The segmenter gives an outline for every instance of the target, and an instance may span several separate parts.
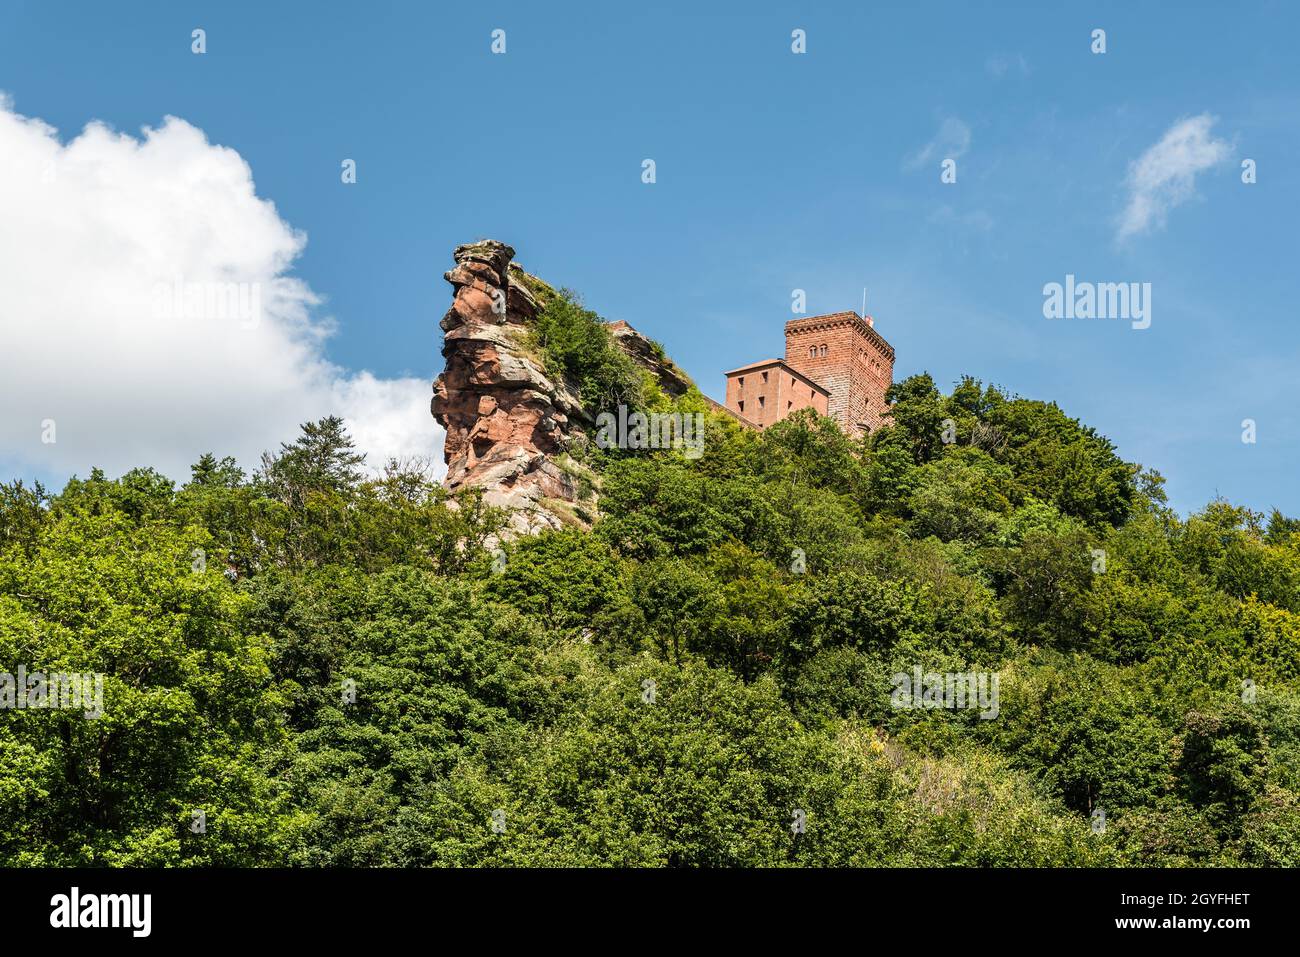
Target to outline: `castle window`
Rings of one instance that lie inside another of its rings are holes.
[[[817,354],[817,346],[810,346],[810,357],[816,358]]]
[[[828,349],[827,345],[823,344],[820,347],[820,354],[822,357],[826,357],[828,353]]]
[[[742,414],[744,411],[744,400],[740,400],[738,403],[739,410]]]
[[[758,402],[761,409],[765,406],[765,397],[760,395],[758,398]]]
[[[744,376],[738,377],[739,388],[743,389],[744,385]]]
[[[768,373],[769,372],[766,371],[762,372],[762,378],[763,382],[767,382],[768,378]]]

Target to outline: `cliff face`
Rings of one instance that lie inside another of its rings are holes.
[[[561,468],[554,459],[568,449],[572,433],[591,424],[572,390],[564,383],[550,380],[528,346],[528,326],[542,308],[531,289],[546,288],[512,262],[515,250],[501,242],[487,240],[455,248],[456,266],[444,276],[453,287],[453,304],[443,318],[445,370],[435,381],[431,412],[446,431],[447,487],[453,490],[467,486],[483,487],[485,503],[511,510],[511,532],[525,534],[584,520],[584,511],[567,507],[585,493],[581,468]]]

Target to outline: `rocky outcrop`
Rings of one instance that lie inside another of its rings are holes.
[[[547,375],[544,361],[531,344],[531,325],[556,291],[513,261],[514,249],[493,239],[456,247],[454,268],[444,275],[453,288],[453,304],[443,318],[445,370],[435,381],[431,412],[445,430],[446,485],[449,489],[482,488],[485,503],[511,512],[506,537],[575,524],[587,526],[594,518],[599,479],[580,459],[595,424],[590,413],[582,408],[573,385]],[[666,356],[662,347],[621,320],[607,325],[613,340],[637,365],[650,373],[669,397],[682,396],[694,383]]]
[[[453,305],[443,318],[445,371],[435,381],[431,412],[446,431],[447,487],[454,490],[468,486],[482,487],[485,503],[510,510],[510,532],[526,534],[584,519],[584,509],[568,507],[590,493],[578,466],[560,467],[556,459],[568,449],[572,431],[591,424],[568,385],[550,380],[528,345],[528,325],[542,308],[534,291],[548,288],[513,263],[514,249],[503,243],[487,240],[455,248],[456,266],[444,276],[454,289]]]
[[[679,370],[664,353],[660,345],[636,330],[624,321],[620,320],[608,324],[615,341],[627,355],[653,375],[664,392],[675,398],[686,393],[693,384],[692,380]]]

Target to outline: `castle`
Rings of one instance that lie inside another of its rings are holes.
[[[885,395],[892,383],[894,349],[874,328],[874,320],[851,311],[791,320],[785,324],[786,353],[784,360],[775,358],[752,363],[726,373],[725,408],[759,429],[765,428],[806,407],[834,419],[847,434],[856,438],[882,427],[888,406]]]
[[[593,523],[600,478],[588,465],[567,453],[598,426],[598,411],[584,406],[571,383],[547,372],[529,333],[554,289],[513,262],[515,250],[503,242],[485,239],[455,247],[455,266],[444,277],[453,288],[452,304],[442,319],[444,368],[435,382],[430,411],[445,431],[446,488],[478,487],[484,504],[505,510],[509,516],[502,538]],[[786,357],[758,362],[727,373],[726,404],[707,403],[760,430],[808,406],[835,420],[848,435],[859,437],[888,422],[885,395],[892,382],[894,350],[874,329],[871,317],[847,312],[793,319],[785,325]],[[649,339],[620,320],[607,326],[615,344],[669,396],[678,397],[690,391],[694,383]]]

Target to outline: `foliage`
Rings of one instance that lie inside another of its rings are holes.
[[[633,409],[645,408],[645,388],[641,371],[616,344],[603,319],[593,311],[586,309],[570,290],[561,290],[548,299],[530,329],[531,342],[542,354],[548,374],[573,384],[584,406],[599,411],[613,411],[621,404]]]
[[[309,423],[249,476],[231,459],[204,454],[182,486],[148,468],[72,480],[58,493],[16,482],[0,486],[0,668],[102,674],[104,716],[63,709],[0,710],[0,862],[10,865],[249,866],[909,866],[1300,865],[1300,521],[1215,502],[1183,520],[1166,508],[1159,475],[1118,459],[1110,442],[1051,404],[1021,399],[967,378],[945,396],[926,375],[896,384],[892,422],[865,441],[850,441],[829,420],[804,411],[759,434],[711,411],[694,392],[668,403],[617,358],[603,323],[568,295],[547,295],[536,343],[551,372],[571,381],[589,407],[643,400],[707,414],[704,454],[591,455],[594,525],[499,543],[504,517],[472,493],[449,495],[419,462],[367,472],[338,418]],[[997,675],[996,716],[969,708],[901,707],[892,694],[901,673]]]

